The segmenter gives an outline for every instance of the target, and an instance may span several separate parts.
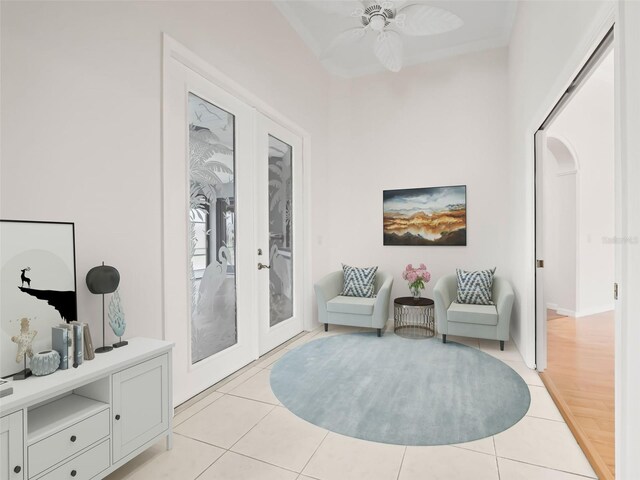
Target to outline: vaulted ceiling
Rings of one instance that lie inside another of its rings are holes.
[[[362,26],[359,15],[353,15],[354,11],[378,2],[366,1],[312,0],[285,0],[274,2],[279,9],[307,45],[331,73],[344,77],[352,77],[385,71],[373,52],[377,32],[368,29],[365,35],[357,41],[331,49],[332,42],[341,32]],[[416,36],[401,35],[404,51],[403,65],[408,66],[466,53],[506,46],[508,43],[518,2],[506,0],[456,0],[442,1],[410,0],[392,2],[396,12],[404,7],[418,3],[447,10],[460,18],[464,22],[460,28],[436,35]],[[389,28],[397,30],[393,24]]]

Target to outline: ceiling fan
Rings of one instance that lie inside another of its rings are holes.
[[[373,46],[373,51],[380,63],[390,71],[397,72],[402,68],[403,58],[403,44],[402,35],[419,36],[436,35],[457,29],[463,25],[463,20],[452,12],[441,8],[419,3],[411,3],[405,6],[403,1],[351,1],[345,2],[327,0],[309,2],[325,12],[351,16],[358,25],[338,34],[323,53],[321,57],[327,58],[339,48],[355,43],[363,39],[370,30],[376,34]]]

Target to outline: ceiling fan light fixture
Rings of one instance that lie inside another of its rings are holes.
[[[374,52],[380,63],[390,71],[397,72],[402,68],[403,60],[403,43],[401,35],[408,36],[419,36],[438,35],[458,29],[464,24],[463,20],[454,13],[443,8],[429,6],[416,0],[404,6],[404,1],[400,2],[393,0],[356,0],[349,2],[345,2],[322,0],[317,0],[308,2],[315,5],[322,5],[322,9],[331,13],[335,13],[335,9],[343,4],[351,5],[351,8],[343,13],[359,20],[360,26],[348,29],[338,34],[326,50],[322,53],[321,58],[325,58],[340,47],[356,43],[365,37],[368,31],[377,32],[376,41],[373,46]]]
[[[385,17],[381,14],[377,14],[370,17],[369,27],[373,30],[377,32],[379,32],[383,31],[385,27],[387,22]]]

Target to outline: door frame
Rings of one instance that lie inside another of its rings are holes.
[[[522,279],[522,289],[520,301],[520,322],[522,334],[520,342],[516,342],[526,364],[529,368],[536,369],[535,354],[536,323],[535,310],[535,201],[535,165],[534,136],[542,124],[606,34],[614,27],[614,47],[616,51],[616,126],[620,125],[620,111],[621,101],[619,97],[618,81],[620,74],[619,58],[621,33],[618,15],[618,6],[613,1],[603,4],[590,28],[583,35],[580,42],[564,62],[564,68],[558,72],[538,110],[532,114],[521,135],[515,141],[522,142],[527,153],[523,161],[527,163],[525,184],[525,210],[527,230]],[[616,167],[622,165],[618,153],[616,159]],[[620,139],[616,137],[616,150],[620,148]]]
[[[164,336],[175,343],[174,384],[175,400],[178,404],[197,394],[254,360],[256,339],[252,333],[256,307],[250,300],[255,290],[253,263],[248,256],[253,252],[254,180],[254,109],[181,63],[170,59],[166,64],[165,76],[164,109],[167,119],[164,127],[167,161],[163,163],[163,240],[166,251],[172,253],[164,257],[163,268],[165,291],[172,293],[165,298],[165,315],[172,319],[166,322]],[[237,214],[235,252],[244,256],[235,265],[235,283],[240,278],[245,288],[235,291],[236,303],[235,325],[237,333],[236,341],[231,345],[194,363],[192,337],[194,283],[188,282],[190,267],[188,255],[191,250],[189,200],[190,183],[189,132],[187,121],[189,97],[191,93],[234,115],[234,191],[241,196],[234,207]]]
[[[300,258],[302,263],[302,303],[303,329],[309,331],[313,328],[311,259],[307,253],[311,251],[311,214],[311,141],[310,134],[277,110],[184,46],[164,32],[162,38],[162,70],[163,78],[168,78],[170,61],[176,61],[260,113],[289,130],[302,139],[302,160],[301,164],[302,174],[302,205],[299,213],[302,218],[302,233]],[[162,287],[163,303],[161,309],[163,338],[167,339],[168,322],[167,315],[170,286],[165,270],[165,264],[172,257],[166,248],[168,232],[164,223],[166,207],[163,190],[162,215],[162,237],[161,244],[162,270]],[[164,130],[169,123],[167,117],[168,113],[164,105],[165,99],[169,93],[167,84],[163,81],[162,90],[162,140],[161,151],[163,177],[167,160],[165,156],[169,146],[169,135]],[[251,305],[254,312],[251,319],[253,328],[258,333],[259,327],[256,312],[257,306]],[[258,335],[256,335],[252,348],[254,359],[259,357]],[[253,286],[258,284],[258,270],[256,269],[251,279]],[[255,124],[257,115],[253,116],[255,138]],[[252,185],[254,192],[257,185]],[[258,261],[257,255],[253,260]]]
[[[533,180],[534,209],[533,214],[534,233],[533,250],[533,257],[535,264],[533,271],[534,285],[533,317],[534,335],[534,358],[536,370],[543,372],[547,365],[547,343],[546,304],[544,300],[542,279],[544,274],[542,269],[538,265],[538,260],[545,260],[538,255],[543,250],[540,244],[543,232],[542,217],[542,200],[539,195],[542,184],[542,164],[546,150],[547,129],[569,103],[575,94],[597,67],[604,56],[612,49],[617,48],[615,44],[616,35],[615,30],[615,23],[612,18],[611,24],[597,41],[587,57],[581,64],[580,68],[533,134],[533,165],[534,169]],[[621,231],[617,213],[621,207],[616,193],[614,212],[615,219],[615,236]],[[616,245],[615,252],[614,283],[619,281],[619,267],[620,250]],[[614,155],[614,177],[617,186],[620,176],[620,167],[617,156]],[[619,309],[616,301],[615,306],[616,325],[619,321]],[[577,214],[579,205],[579,201],[575,208]],[[618,127],[616,120],[614,129]],[[615,150],[618,146],[616,141]]]
[[[531,233],[526,265],[528,292],[524,299],[523,312],[528,318],[522,319],[526,327],[524,360],[529,366],[537,369],[537,333],[538,327],[536,279],[536,167],[535,137],[566,94],[571,94],[569,90],[593,55],[601,46],[602,41],[611,33],[613,37],[615,79],[614,84],[614,119],[615,131],[614,135],[615,235],[622,240],[627,231],[625,215],[628,209],[623,198],[628,182],[624,175],[630,160],[621,152],[627,141],[621,131],[624,125],[625,96],[629,93],[624,90],[627,73],[620,64],[628,48],[625,44],[625,34],[629,29],[622,14],[622,7],[615,2],[603,5],[596,20],[584,37],[582,42],[567,61],[565,69],[559,74],[543,105],[526,130],[526,135],[523,139],[529,151],[530,169],[527,173],[529,190],[527,212],[533,226]],[[629,321],[627,313],[627,299],[623,292],[615,301],[615,349],[615,462],[617,475],[631,469],[630,464],[629,448],[623,444],[623,439],[630,436],[626,418],[629,414],[630,400],[624,396],[631,388],[621,382],[631,379],[623,369],[623,357],[628,357],[628,340],[621,335]],[[624,241],[616,241],[615,246],[614,282],[619,285],[626,277],[625,268],[629,255]],[[625,292],[623,283],[620,291]],[[546,363],[546,351],[543,360]]]
[[[308,254],[311,250],[311,158],[311,135],[296,123],[219,70],[199,57],[169,35],[163,32],[163,69],[169,59],[172,58],[190,68],[229,93],[302,138],[302,179],[303,197],[302,214],[304,218],[302,230],[303,234],[302,244],[304,249],[303,270],[303,301],[304,329],[308,331],[313,328],[313,296],[311,268],[311,261]],[[163,332],[166,320],[164,316],[164,305],[163,308]],[[163,133],[163,153],[166,139]],[[166,123],[164,109],[163,111],[163,124]],[[163,242],[163,259],[165,254]]]

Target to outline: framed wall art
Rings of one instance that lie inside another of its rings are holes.
[[[0,376],[6,376],[21,370],[22,364],[16,362],[16,344],[11,341],[11,337],[19,334],[21,318],[29,319],[31,329],[37,332],[33,342],[33,352],[51,349],[51,328],[61,323],[77,320],[75,260],[75,232],[74,223],[0,220],[0,363],[1,367]]]
[[[383,245],[440,246],[467,246],[466,213],[466,186],[446,186],[395,190],[384,190],[383,195]]]

